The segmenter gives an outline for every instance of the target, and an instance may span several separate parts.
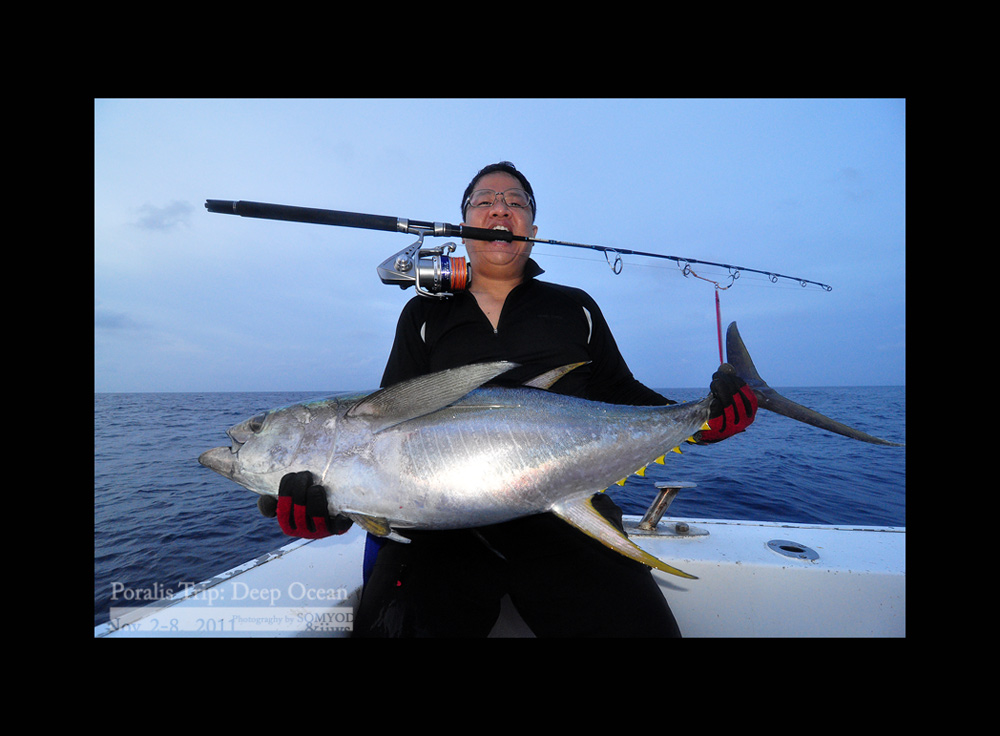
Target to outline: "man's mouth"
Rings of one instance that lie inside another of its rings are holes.
[[[511,232],[510,229],[505,226],[497,225],[490,229],[495,230],[500,230],[502,231]],[[495,240],[490,242],[499,243],[506,243],[511,241],[501,240]]]

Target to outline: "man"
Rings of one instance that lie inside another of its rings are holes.
[[[524,620],[537,636],[680,636],[677,624],[648,568],[603,546],[549,513],[484,527],[444,531],[407,531],[408,545],[369,536],[366,554],[366,583],[354,623],[355,636],[486,636],[495,623],[503,594],[508,594]],[[596,303],[582,290],[536,280],[542,271],[530,257],[531,244],[525,241],[466,241],[473,277],[469,290],[444,300],[416,296],[403,308],[382,382],[383,387],[419,375],[477,362],[509,360],[522,366],[501,377],[515,386],[552,368],[579,362],[586,363],[560,379],[551,390],[596,401],[636,405],[674,404],[633,378]],[[463,224],[535,237],[536,202],[529,181],[511,163],[503,162],[482,168],[466,189],[462,199]],[[322,491],[305,472],[285,477],[277,511],[284,531],[294,536],[323,536],[344,531],[350,522],[328,517]],[[757,401],[740,379],[715,374],[711,389],[716,397],[708,429],[695,436],[702,443],[715,442],[743,430],[753,421]],[[621,510],[604,494],[597,494],[593,505],[621,530]]]

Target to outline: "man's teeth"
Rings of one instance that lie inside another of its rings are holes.
[[[489,229],[500,231],[511,232],[509,228],[501,225],[497,225]],[[492,242],[506,242],[508,241],[498,239]]]

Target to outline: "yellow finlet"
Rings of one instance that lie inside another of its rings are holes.
[[[678,454],[682,454],[682,453],[679,448],[680,447],[676,447],[672,449],[671,452],[674,452]]]
[[[624,486],[626,482],[627,478],[626,476],[626,478],[622,478],[622,479],[616,482],[616,484],[620,486]]]
[[[645,471],[647,466],[644,466],[635,471],[635,475],[636,475],[640,477],[644,477],[645,475]]]
[[[661,456],[657,458],[654,462],[658,464],[665,465],[665,455],[661,455]]]

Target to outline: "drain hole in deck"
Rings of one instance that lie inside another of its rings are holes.
[[[789,540],[778,540],[770,540],[767,545],[771,550],[783,556],[798,559],[813,561],[819,559],[818,553],[814,550],[805,545]]]

